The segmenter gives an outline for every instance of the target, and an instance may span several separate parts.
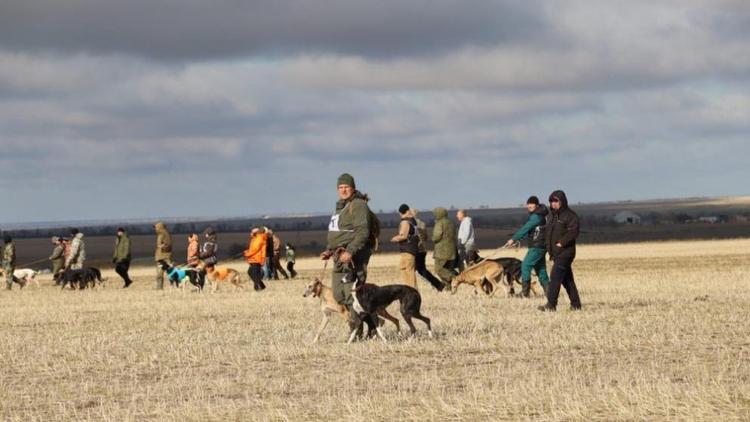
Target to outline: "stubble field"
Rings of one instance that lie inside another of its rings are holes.
[[[750,240],[581,246],[575,268],[584,308],[583,312],[568,311],[564,292],[557,313],[547,314],[534,310],[544,300],[478,297],[464,285],[455,296],[435,292],[422,282],[423,313],[432,319],[436,337],[430,340],[417,320],[418,336],[412,340],[400,337],[386,324],[387,345],[375,340],[347,345],[344,321],[333,320],[318,345],[310,344],[321,318],[317,300],[302,297],[305,283],[323,269],[318,260],[301,261],[299,280],[270,282],[265,292],[223,290],[216,294],[153,290],[153,268],[134,269],[136,285],[124,291],[115,274],[107,272],[109,286],[99,291],[61,291],[42,278],[42,289],[0,291],[0,419],[5,420],[330,420],[654,420],[750,420],[750,297],[747,264],[750,259]],[[396,255],[376,255],[371,263],[370,282],[386,284],[399,280]],[[246,264],[234,264],[245,276]],[[521,257],[522,250],[507,255]]]

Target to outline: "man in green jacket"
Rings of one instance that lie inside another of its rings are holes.
[[[54,236],[51,240],[54,247],[53,251],[49,258],[52,263],[53,269],[52,267],[53,280],[59,285],[60,273],[64,267],[65,261],[64,250],[65,250],[64,246],[60,237]]]
[[[115,272],[124,280],[124,284],[123,288],[128,288],[132,283],[128,273],[131,260],[131,253],[130,240],[127,232],[123,227],[117,229],[117,237],[115,241],[115,247],[113,257],[113,262],[115,265]]]
[[[321,259],[326,260],[334,257],[334,267],[332,277],[332,286],[334,297],[338,303],[351,307],[353,303],[353,299],[351,290],[353,282],[365,283],[367,278],[367,267],[376,242],[371,231],[371,220],[370,211],[367,203],[369,198],[357,190],[354,179],[350,174],[344,173],[338,179],[337,184],[339,199],[336,205],[336,210],[330,221],[327,239],[327,249],[321,255]]]
[[[11,290],[14,279],[14,274],[16,263],[16,248],[11,236],[5,234],[4,238],[3,261],[3,269],[5,274],[6,282],[6,286],[7,290]],[[23,286],[21,284],[21,289]]]
[[[434,248],[433,256],[435,264],[435,270],[443,283],[449,288],[453,278],[455,274],[452,270],[453,264],[456,258],[456,230],[455,226],[448,218],[448,214],[445,208],[439,207],[434,210],[435,224],[432,237]],[[449,291],[450,289],[444,290]]]
[[[526,224],[512,236],[512,238],[506,242],[505,247],[509,247],[513,246],[524,238],[528,238],[528,252],[522,264],[521,272],[522,290],[521,297],[527,297],[530,295],[531,275],[533,269],[546,293],[549,280],[545,262],[546,250],[545,238],[546,218],[549,213],[549,211],[545,205],[539,203],[539,199],[535,196],[531,196],[527,201],[527,209],[529,213],[529,218]]]
[[[169,265],[173,265],[172,258],[172,240],[171,236],[163,222],[157,222],[154,226],[157,235],[155,255],[156,267],[156,290],[162,290],[164,286],[164,270],[159,266],[158,262],[162,260],[166,261]]]

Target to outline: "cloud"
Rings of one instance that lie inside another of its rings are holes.
[[[750,125],[750,39],[745,36],[750,12],[744,1],[681,1],[609,3],[592,1],[550,2],[254,2],[250,3],[150,2],[31,2],[4,2],[0,9],[0,194],[17,196],[20,204],[5,208],[6,220],[216,215],[319,211],[331,207],[327,191],[340,171],[352,171],[374,198],[376,208],[390,209],[407,200],[424,209],[437,205],[515,204],[534,193],[565,186],[579,200],[746,193],[742,175]],[[49,207],[49,200],[81,204],[93,196],[100,200],[96,207]],[[171,197],[199,198],[186,207],[174,206]],[[489,199],[487,186],[501,186]],[[221,207],[207,198],[222,197]]]
[[[383,57],[431,54],[467,45],[492,45],[505,42],[530,42],[545,34],[545,17],[543,6],[518,0],[465,2],[454,0],[411,1],[385,0],[376,2],[344,0],[324,0],[312,2],[301,0],[258,0],[246,2],[227,0],[212,1],[180,0],[105,2],[90,0],[57,1],[53,0],[11,0],[3,2],[0,17],[0,43],[9,49],[24,51],[84,52],[94,54],[125,54],[163,60],[200,60],[309,52],[364,55]]]

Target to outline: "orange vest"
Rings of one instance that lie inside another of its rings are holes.
[[[265,234],[256,234],[255,236],[251,237],[249,247],[244,253],[247,263],[252,264],[257,264],[264,265],[266,258],[266,248],[267,242]]]

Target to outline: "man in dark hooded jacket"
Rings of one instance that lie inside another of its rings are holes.
[[[524,238],[528,238],[528,251],[521,268],[521,279],[523,287],[521,297],[529,297],[530,291],[532,270],[536,273],[542,286],[546,292],[549,282],[545,261],[546,251],[545,232],[546,218],[549,212],[546,206],[540,203],[536,196],[531,196],[527,201],[527,209],[529,213],[529,218],[526,224],[518,231],[513,236],[505,245],[505,247],[510,247],[519,242]]]
[[[569,208],[567,196],[563,191],[559,190],[552,193],[549,198],[551,213],[547,220],[545,237],[547,251],[554,263],[551,273],[551,280],[547,292],[547,304],[540,306],[539,311],[555,311],[561,286],[565,288],[571,303],[571,310],[581,310],[581,304],[573,273],[572,264],[576,255],[576,240],[579,235],[579,219],[576,213]]]

